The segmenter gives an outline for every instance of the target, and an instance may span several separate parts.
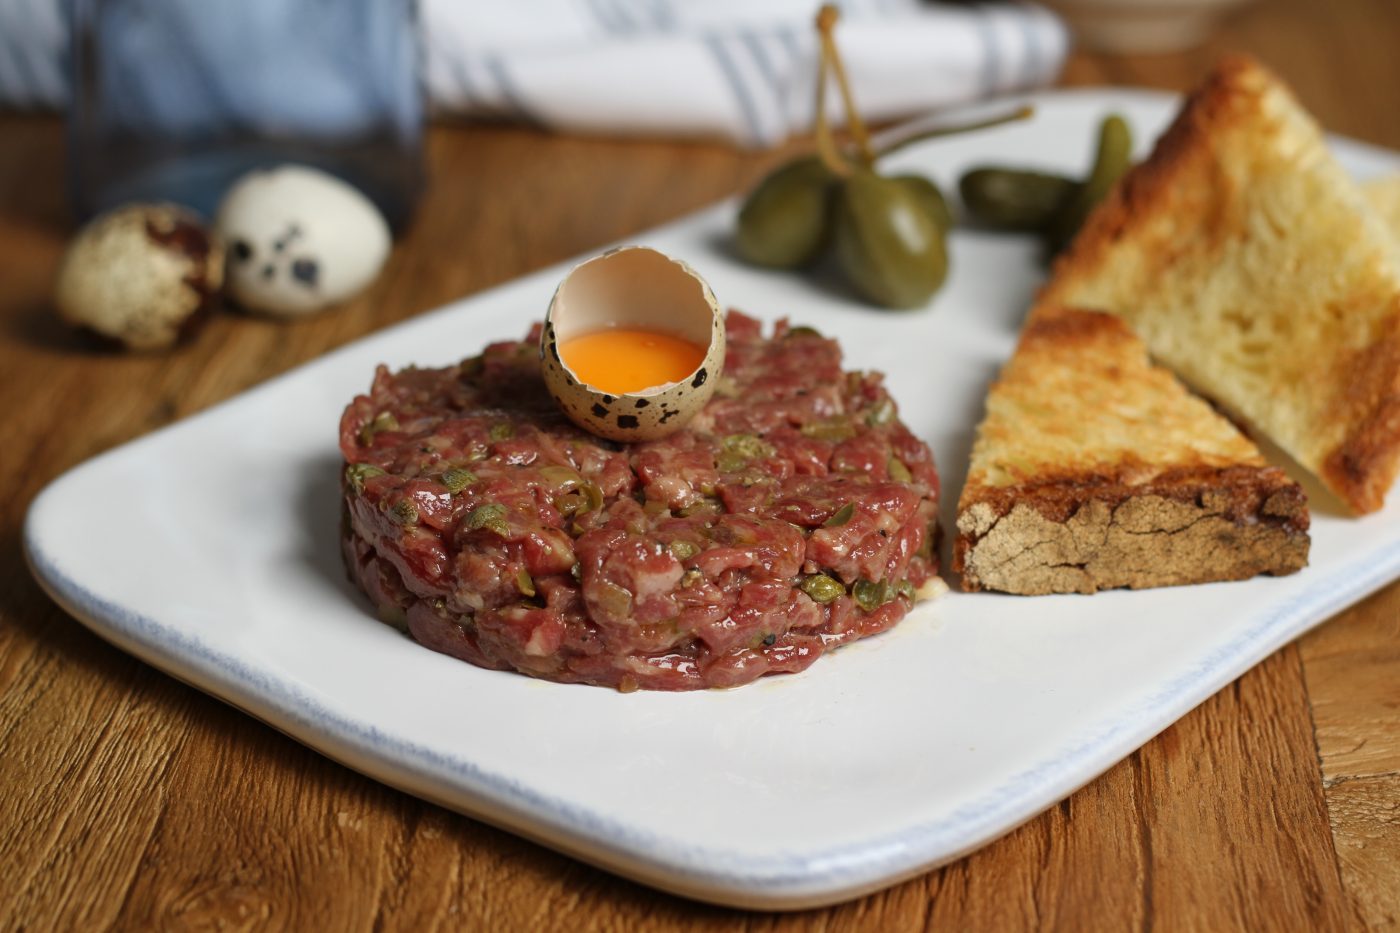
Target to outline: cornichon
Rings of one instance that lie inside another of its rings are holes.
[[[1033,171],[1002,167],[985,166],[974,169],[964,174],[959,181],[959,192],[970,217],[978,223],[998,230],[1039,233],[1044,231],[1080,188],[1080,183],[1062,176]]]
[[[888,461],[887,467],[890,478],[898,482],[906,483],[911,482],[913,478],[911,473],[907,466],[897,457],[891,456]]]
[[[1132,145],[1131,130],[1123,117],[1113,114],[1103,120],[1100,127],[1098,147],[1093,167],[1088,177],[1064,207],[1058,212],[1046,231],[1048,246],[1056,253],[1069,243],[1093,209],[1131,165]]]
[[[532,597],[536,595],[536,588],[532,578],[527,569],[522,567],[517,571],[516,578],[516,587],[519,593],[526,597]]]
[[[825,574],[814,574],[803,578],[799,585],[800,589],[816,602],[821,603],[828,603],[846,593],[846,588],[837,580]]]

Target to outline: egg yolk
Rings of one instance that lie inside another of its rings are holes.
[[[569,368],[580,380],[597,389],[617,395],[637,392],[683,379],[695,370],[703,360],[707,348],[673,335],[649,330],[616,328],[597,331],[562,341],[559,352]]]

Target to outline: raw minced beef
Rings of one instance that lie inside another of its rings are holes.
[[[838,343],[781,321],[767,340],[755,320],[732,311],[727,318],[727,362],[714,397],[686,428],[662,440],[624,445],[588,435],[564,419],[539,378],[538,327],[524,341],[497,343],[453,368],[377,371],[370,391],[347,406],[339,432],[345,460],[343,549],[349,571],[383,617],[429,647],[479,665],[559,681],[668,690],[735,686],[769,673],[801,671],[829,648],[890,628],[906,614],[918,589],[936,574],[934,519],[939,483],[930,451],[902,423],[878,373],[842,372]]]

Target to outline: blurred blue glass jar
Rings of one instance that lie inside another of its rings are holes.
[[[413,0],[72,0],[74,93],[69,113],[69,171],[73,206],[81,219],[126,202],[170,200],[212,217],[225,189],[252,168],[287,162],[312,165],[344,178],[374,200],[396,231],[405,225],[423,184],[423,103],[418,76],[417,18]]]

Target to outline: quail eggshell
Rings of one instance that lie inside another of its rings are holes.
[[[725,359],[725,334],[723,317],[710,286],[688,265],[647,247],[626,245],[579,264],[562,280],[551,301],[541,336],[540,353],[543,377],[552,396],[571,420],[592,434],[619,441],[640,441],[660,438],[681,428],[703,408],[715,390]],[[665,332],[707,348],[702,362],[682,379],[634,393],[613,395],[579,380],[560,355],[560,345],[572,338],[615,326]]]
[[[62,260],[55,288],[55,303],[61,316],[69,323],[138,351],[169,348],[198,327],[215,301],[224,271],[224,255],[218,239],[210,234],[197,215],[175,204],[130,204],[97,217],[78,233]]]
[[[228,290],[240,307],[286,317],[308,314],[354,297],[376,278],[390,250],[391,236],[387,223],[373,203],[353,186],[326,172],[300,165],[284,165],[244,175],[224,196],[215,225],[228,248]]]

